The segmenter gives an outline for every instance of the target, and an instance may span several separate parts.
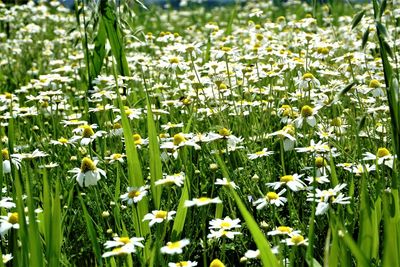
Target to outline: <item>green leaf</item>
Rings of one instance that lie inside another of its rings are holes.
[[[378,22],[376,22],[376,26],[378,30],[378,34],[382,36],[383,38],[387,38],[388,37],[388,33],[386,28],[382,23]]]
[[[308,266],[318,267],[322,267],[322,265],[314,258],[313,258],[310,260],[306,258],[306,263],[307,261]]]
[[[155,185],[155,182],[160,179],[162,179],[162,164],[160,154],[160,150],[157,133],[153,116],[149,100],[147,97],[147,119],[148,131],[149,143],[150,169],[151,185],[151,189],[154,203],[156,209],[159,209],[161,200],[162,187]]]
[[[357,260],[358,265],[357,266],[367,267],[370,266],[368,259],[365,256],[363,252],[357,245],[350,235],[342,229],[339,234],[345,244],[350,250]]]
[[[88,212],[85,204],[79,192],[78,197],[82,207],[84,217],[89,237],[89,238],[92,244],[93,251],[97,259],[97,263],[101,266],[102,266],[102,260],[101,251],[98,240],[97,239],[96,231],[93,224],[92,219],[89,214]]]
[[[253,238],[256,244],[256,245],[260,252],[261,260],[264,266],[279,266],[278,260],[272,252],[270,245],[265,236],[252,216],[240,198],[240,197],[233,187],[229,187],[229,192],[235,201],[242,215],[246,222],[247,227],[248,227]],[[229,180],[229,174],[226,165],[218,154],[215,154],[216,158],[224,176]]]
[[[63,239],[62,241],[62,223],[61,219],[62,217],[60,203],[60,182],[57,178],[56,183],[56,190],[52,200],[52,211],[51,222],[52,220],[51,229],[51,246],[49,258],[49,266],[60,266],[60,258]]]
[[[393,53],[392,50],[390,46],[385,39],[384,41],[383,39],[383,46],[386,52],[389,56],[389,57],[393,59],[394,55],[393,57]]]
[[[331,105],[336,103],[336,102],[340,100],[341,96],[342,97],[353,88],[354,85],[356,85],[356,82],[353,82],[345,86],[345,88],[343,88],[340,92],[336,94],[332,102],[331,101]]]
[[[22,186],[20,177],[17,171],[14,172],[15,197],[15,201],[18,214],[18,220],[19,226],[18,233],[19,239],[21,242],[21,250],[19,254],[19,247],[17,243],[17,239],[15,238],[13,251],[13,255],[21,255],[17,260],[18,266],[29,266],[29,242],[28,244],[29,238],[25,214],[23,200]]]
[[[40,234],[38,227],[38,224],[36,220],[35,211],[35,207],[33,198],[32,193],[32,181],[31,177],[26,179],[26,192],[27,198],[26,198],[28,210],[29,226],[27,228],[29,236],[28,241],[29,239],[29,249],[30,255],[29,259],[30,263],[34,266],[43,266],[43,259],[42,246]]]
[[[115,69],[115,65],[113,60],[113,72],[116,85],[117,101],[120,110],[121,116],[121,120],[125,142],[127,162],[128,168],[128,177],[130,186],[135,187],[140,187],[145,185],[141,169],[141,165],[135,143],[134,142],[131,127],[124,108],[119,91],[118,78]],[[136,235],[142,237],[147,237],[150,233],[150,229],[148,223],[141,221],[148,212],[148,198],[144,198],[133,207],[135,209],[133,218]],[[146,261],[148,256],[150,256],[150,242],[146,242],[145,247],[145,255]]]
[[[387,5],[387,0],[383,0],[380,7],[380,16],[381,18],[383,14],[386,9]]]
[[[353,17],[352,25],[352,29],[354,29],[359,23],[362,19],[366,11],[367,10],[363,10],[361,11],[355,15],[354,19]]]
[[[380,204],[381,202],[380,198],[377,199],[375,203],[371,203],[369,193],[367,187],[367,179],[365,174],[363,174],[361,180],[360,205],[359,233],[358,240],[358,244],[360,248],[363,252],[367,259],[377,258],[379,249],[379,233],[380,217],[377,210],[381,210]]]
[[[119,26],[117,18],[112,8],[107,0],[101,0],[100,5],[100,13],[101,15],[100,20],[100,24],[104,23],[105,30],[110,44],[112,53],[116,61],[118,73],[123,76],[130,76],[130,72],[129,68],[124,49],[123,42],[122,34]]]
[[[400,266],[400,228],[399,230],[400,220],[399,203],[398,190],[392,188],[392,192],[384,192],[383,199],[383,225],[384,223],[383,232],[384,236],[383,241],[383,266]],[[393,208],[394,214],[389,213]]]
[[[370,31],[369,26],[364,33],[362,39],[362,46],[361,44],[362,49],[364,49],[367,43]]]
[[[104,22],[105,21],[101,20],[100,21],[97,34],[94,40],[94,46],[91,67],[92,65],[92,77],[94,78],[98,76],[100,74],[104,59],[106,55],[105,45],[106,43],[107,35],[105,27]]]
[[[186,173],[186,178],[185,176],[184,184],[178,206],[173,226],[172,233],[172,240],[176,240],[179,239],[184,227],[185,222],[187,213],[187,207],[185,207],[185,201],[189,199],[190,185],[190,180],[189,173]],[[183,158],[186,158],[187,147],[184,147],[182,153],[183,151]]]

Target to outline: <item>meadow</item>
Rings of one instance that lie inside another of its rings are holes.
[[[399,52],[400,12],[397,1],[374,0],[369,3],[330,0],[323,4],[318,1],[249,1],[212,8],[193,3],[177,8],[146,6],[136,1],[121,1],[118,6],[113,1],[102,0],[98,2],[76,2],[73,10],[63,7],[59,2],[33,3],[18,5],[0,3],[0,129],[2,160],[0,167],[0,223],[2,266],[211,266],[330,266],[400,266],[399,152],[400,148]]]

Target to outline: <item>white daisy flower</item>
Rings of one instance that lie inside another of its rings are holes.
[[[268,148],[264,148],[260,151],[258,151],[254,153],[247,154],[248,158],[251,160],[263,157],[269,156],[275,153],[273,152],[275,151],[268,151]]]
[[[9,254],[4,254],[2,255],[2,259],[3,263],[6,263],[10,261],[13,257],[11,253]]]
[[[170,185],[174,184],[179,187],[180,187],[184,184],[185,174],[182,172],[171,175],[168,175],[164,174],[164,178],[156,181],[155,184],[156,185]]]
[[[279,182],[267,183],[267,186],[269,186],[273,188],[275,190],[279,189],[282,185],[286,185],[288,187],[293,191],[298,191],[304,189],[306,186],[304,182],[300,180],[300,177],[304,176],[302,175],[304,174],[298,175],[299,174],[294,174],[292,175],[285,175],[281,177]]]
[[[14,212],[15,213],[8,213],[8,215],[6,216],[0,216],[0,232],[1,236],[3,236],[8,233],[8,232],[11,228],[15,229],[19,229],[19,217],[18,213]]]
[[[276,235],[284,235],[297,234],[301,232],[297,230],[295,231],[294,232],[293,228],[286,226],[281,226],[277,227],[273,230],[268,232],[267,235],[275,236]]]
[[[189,244],[190,243],[189,239],[181,239],[183,240],[172,242],[168,242],[167,245],[162,247],[161,249],[161,253],[166,254],[171,254],[169,255],[176,254],[180,254],[183,252],[183,248]]]
[[[228,216],[227,215],[224,219],[220,219],[218,218],[210,221],[209,224],[210,224],[209,229],[220,229],[229,230],[233,228],[239,228],[242,226],[238,223],[240,223],[240,219],[232,219]]]
[[[132,205],[134,203],[136,203],[142,200],[148,193],[147,188],[148,190],[148,186],[143,186],[141,187],[128,187],[127,190],[128,192],[122,195],[121,196],[122,201],[127,201],[129,205]]]
[[[363,160],[367,161],[371,160],[372,161],[373,160],[377,162],[377,164],[381,165],[384,164],[390,168],[393,168],[394,160],[396,157],[396,156],[391,154],[389,150],[387,148],[381,147],[382,148],[378,148],[377,152],[375,155],[369,152],[364,153],[363,156],[364,156]]]
[[[202,206],[214,203],[214,204],[218,203],[222,203],[222,202],[219,197],[213,198],[203,197],[199,197],[201,198],[195,198],[191,200],[186,200],[185,203],[185,207],[198,206]]]
[[[257,208],[259,210],[270,204],[270,205],[274,205],[278,207],[281,206],[283,206],[287,201],[288,200],[284,197],[281,196],[286,192],[286,189],[284,189],[279,192],[280,193],[272,192],[268,192],[264,197],[257,200],[253,202],[253,205],[257,205],[256,209]]]
[[[207,235],[208,240],[209,239],[213,239],[214,238],[218,239],[222,237],[226,237],[230,239],[232,239],[236,236],[234,235],[238,235],[242,234],[239,232],[229,231],[224,229],[220,229],[216,231],[210,229],[210,234]]]
[[[307,246],[308,244],[308,239],[306,239],[301,235],[297,233],[295,234],[290,235],[290,237],[282,241],[282,243],[284,243],[289,246],[298,246],[302,245]]]
[[[215,183],[215,185],[229,186],[235,189],[239,188],[238,187],[235,183],[236,182],[230,181],[229,182],[227,178],[220,179],[218,178]]]
[[[177,213],[174,211],[167,211],[159,210],[155,210],[151,212],[153,213],[149,213],[144,216],[143,221],[149,220],[150,221],[149,224],[150,227],[154,225],[156,223],[160,223],[166,220],[167,221],[169,221],[173,219],[173,215]]]
[[[181,262],[171,263],[173,262],[168,263],[168,267],[190,267],[197,266],[198,263],[195,261],[179,261]]]
[[[81,187],[88,187],[93,185],[97,185],[97,183],[101,178],[101,176],[106,177],[106,173],[103,170],[96,167],[98,160],[92,161],[90,158],[86,157],[82,159],[81,168],[75,168],[68,172],[75,173],[74,178],[75,176],[76,180]]]
[[[17,207],[16,206],[16,204],[12,202],[12,198],[8,197],[3,197],[0,201],[0,207],[8,209],[13,208]]]

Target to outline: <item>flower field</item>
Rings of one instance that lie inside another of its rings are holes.
[[[0,129],[2,160],[0,167],[0,223],[2,266],[208,266],[212,267],[235,266],[400,266],[400,240],[399,165],[400,141],[399,58],[400,10],[396,0],[354,4],[349,1],[270,1],[248,1],[212,8],[191,0],[180,8],[145,6],[140,2],[101,0],[97,2],[77,2],[71,11],[58,2],[15,4],[0,3]]]

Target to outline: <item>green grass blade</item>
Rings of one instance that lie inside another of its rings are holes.
[[[56,190],[52,200],[52,213],[51,222],[52,220],[51,229],[51,244],[49,260],[49,266],[60,266],[60,258],[63,239],[62,241],[62,222],[61,218],[62,218],[60,202],[60,183],[58,179],[56,182]]]
[[[379,237],[378,234],[379,229],[379,225],[377,221],[377,212],[375,207],[375,203],[371,203],[371,201],[369,198],[369,193],[367,189],[367,180],[365,176],[366,175],[362,175],[360,199],[360,229],[358,239],[358,244],[360,248],[363,252],[367,259],[377,258]]]
[[[125,142],[126,153],[128,169],[128,178],[130,186],[137,187],[143,186],[145,184],[142,173],[141,169],[141,165],[138,154],[136,146],[134,142],[131,127],[123,105],[119,91],[118,78],[115,69],[115,65],[113,61],[113,72],[115,80],[116,86],[117,100],[118,106],[120,110],[121,116],[121,120]],[[148,199],[144,198],[134,206],[134,210],[135,209],[133,218],[136,235],[141,237],[145,237],[150,234],[150,229],[148,223],[142,221],[143,217],[148,213]],[[146,242],[145,249],[145,255],[146,261],[148,256],[150,256],[150,242]]]
[[[15,238],[14,246],[13,255],[21,255],[17,260],[18,265],[23,266],[28,266],[29,262],[29,254],[28,245],[29,245],[28,241],[29,237],[27,229],[27,225],[25,215],[24,206],[22,198],[23,195],[21,181],[17,171],[16,170],[14,174],[15,180],[15,201],[18,214],[19,224],[18,235],[21,242],[21,251],[19,251],[17,241]]]
[[[365,14],[366,10],[363,10],[361,11],[355,15],[354,19],[353,17],[352,25],[352,29],[354,29],[360,22]]]
[[[52,224],[52,220],[51,193],[48,178],[47,171],[43,169],[43,192],[42,196],[43,206],[43,221],[42,225],[43,225],[44,238],[46,246],[46,255],[48,262],[50,257],[52,246],[51,230]]]
[[[101,251],[99,243],[97,239],[96,231],[93,224],[92,219],[89,214],[86,207],[81,195],[79,195],[79,200],[81,204],[86,225],[89,237],[92,244],[93,251],[97,259],[97,263],[101,266],[102,266],[102,260]]]
[[[124,51],[122,34],[118,23],[117,18],[112,8],[107,0],[101,0],[100,5],[100,12],[101,16],[100,20],[100,24],[104,23],[105,30],[107,34],[107,37],[110,43],[112,53],[116,61],[118,73],[123,76],[130,76],[130,72],[127,60]]]
[[[185,201],[189,199],[190,185],[190,178],[188,172],[184,181],[184,184],[178,206],[176,215],[173,226],[172,233],[172,239],[175,240],[179,239],[183,230],[186,218],[187,212],[187,207],[185,207]],[[185,147],[183,152],[187,152]]]
[[[235,201],[242,215],[245,220],[258,249],[259,249],[260,253],[261,260],[264,266],[279,266],[278,261],[273,253],[272,253],[270,245],[266,238],[264,234],[259,227],[257,223],[244,204],[237,193],[233,187],[229,187],[229,192]],[[229,176],[226,165],[217,153],[216,156],[219,166],[220,166],[224,176],[229,180]]]
[[[31,177],[26,179],[26,192],[27,198],[26,198],[28,210],[29,223],[28,227],[29,241],[29,248],[30,256],[29,260],[32,266],[43,266],[43,261],[42,246],[40,234],[37,221],[36,222],[35,209],[34,202],[32,194],[32,182]]]
[[[351,253],[354,255],[357,260],[358,264],[357,266],[367,267],[370,266],[368,259],[366,257],[363,252],[357,245],[350,235],[344,230],[341,230],[339,234],[339,235],[343,235],[341,237],[346,246],[350,249]]]
[[[159,209],[161,201],[162,187],[155,185],[155,182],[160,179],[162,179],[162,164],[160,155],[160,151],[157,134],[156,128],[149,100],[147,100],[147,118],[148,132],[149,144],[150,166],[151,188],[153,200],[156,209]]]
[[[383,198],[383,221],[384,225],[383,232],[384,236],[383,243],[383,257],[382,262],[384,267],[395,266],[400,266],[400,228],[399,230],[400,220],[399,203],[398,190],[392,190],[392,192],[385,192]]]
[[[105,45],[106,43],[107,35],[105,27],[104,22],[101,18],[100,20],[97,34],[94,40],[94,46],[92,60],[92,77],[96,77],[100,74],[104,59],[106,55]]]

